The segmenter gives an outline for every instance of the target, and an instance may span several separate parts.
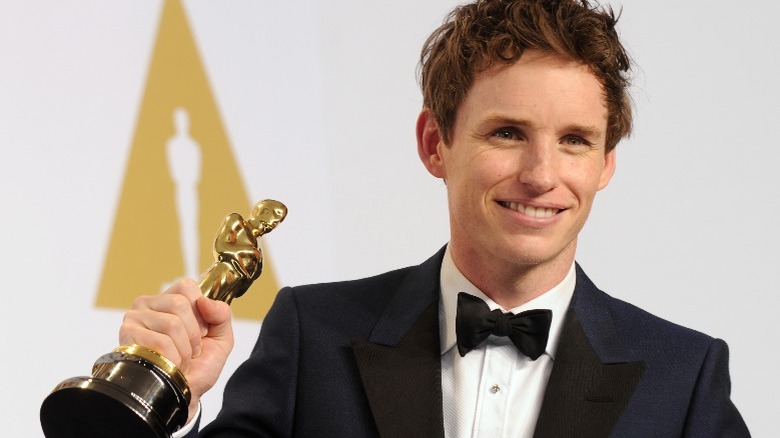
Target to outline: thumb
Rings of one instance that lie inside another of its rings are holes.
[[[195,302],[203,319],[208,325],[208,332],[205,337],[218,338],[226,336],[231,333],[231,314],[229,305],[225,302],[213,300],[202,296]]]

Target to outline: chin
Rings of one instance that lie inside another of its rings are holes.
[[[508,251],[507,258],[517,265],[531,266],[545,264],[559,260],[563,260],[570,251],[567,250],[574,247],[574,241],[568,244],[556,245],[552,245],[546,242],[544,243],[523,241],[525,242],[515,242]],[[573,249],[571,253],[573,257]]]

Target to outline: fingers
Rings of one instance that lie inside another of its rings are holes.
[[[178,294],[183,296],[186,298],[191,310],[195,317],[199,327],[201,337],[206,335],[208,330],[208,324],[203,319],[195,304],[199,299],[204,297],[197,283],[193,279],[185,278],[179,281],[178,281],[163,293],[165,294]]]
[[[126,319],[123,323],[120,329],[120,345],[130,345],[135,344],[144,346],[157,352],[173,362],[177,367],[182,368],[189,365],[187,358],[190,354],[190,347],[182,348],[177,346],[172,337],[169,335],[150,330],[137,323],[130,322]],[[132,316],[128,313],[128,317]]]
[[[202,296],[196,283],[191,280],[183,280],[176,283],[161,295],[138,297],[134,302],[131,310],[127,312],[120,330],[120,344],[125,345],[134,343],[148,347],[167,357],[183,370],[187,370],[191,358],[200,354],[202,337],[208,333],[208,324],[200,314],[196,302]]]

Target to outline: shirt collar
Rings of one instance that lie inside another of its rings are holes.
[[[440,272],[440,288],[439,321],[441,348],[442,355],[451,349],[456,345],[456,335],[455,326],[457,306],[457,296],[459,292],[465,292],[483,299],[488,305],[491,310],[502,308],[483,293],[466,278],[455,265],[448,246],[445,252]],[[560,334],[563,324],[564,316],[568,309],[575,288],[576,276],[574,262],[562,281],[547,292],[520,306],[502,311],[509,311],[515,314],[532,309],[552,309],[552,318],[547,346],[545,352],[554,360]]]

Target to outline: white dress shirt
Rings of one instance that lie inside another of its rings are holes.
[[[546,386],[552,369],[564,316],[569,306],[574,289],[576,278],[573,264],[563,281],[549,291],[522,305],[512,309],[503,309],[469,282],[454,264],[448,248],[445,254],[440,272],[441,296],[439,307],[444,427],[446,438],[486,437],[490,438],[517,437],[532,437],[540,410]],[[459,292],[465,292],[483,299],[492,310],[497,309],[515,314],[532,309],[552,309],[552,321],[545,353],[535,361],[520,353],[507,337],[489,336],[483,344],[461,357],[456,346],[456,322],[457,296]]]
[[[450,438],[481,437],[497,438],[508,437],[532,437],[538,416],[547,382],[551,372],[563,320],[573,294],[576,278],[573,264],[564,280],[549,291],[521,306],[507,310],[516,314],[531,309],[552,309],[552,319],[547,347],[544,354],[534,362],[524,355],[505,337],[489,336],[483,344],[461,358],[456,347],[455,323],[458,292],[465,292],[485,300],[491,310],[501,308],[466,279],[454,264],[448,248],[445,253],[440,273],[441,293],[439,307],[439,320],[441,351],[443,406],[445,437]],[[187,434],[196,422],[192,421],[174,434],[171,438],[180,438]],[[197,414],[194,418],[200,416],[200,405]]]

